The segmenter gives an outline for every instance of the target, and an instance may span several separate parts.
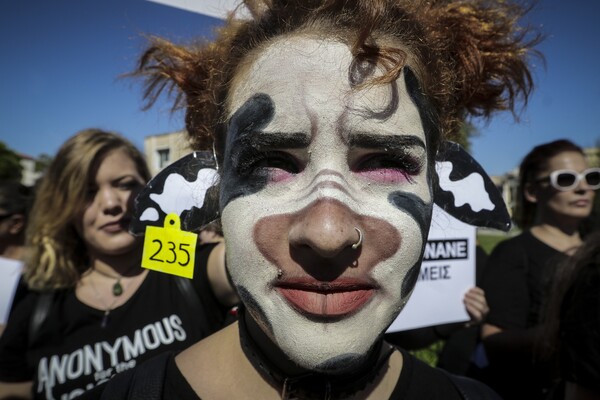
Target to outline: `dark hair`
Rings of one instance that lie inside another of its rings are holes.
[[[173,108],[186,107],[186,127],[193,149],[208,149],[214,145],[219,158],[223,156],[225,125],[227,121],[227,99],[233,79],[246,61],[277,37],[299,32],[314,33],[348,44],[357,64],[367,61],[382,66],[388,73],[365,84],[389,83],[398,78],[404,66],[409,66],[414,73],[426,100],[426,123],[434,127],[427,135],[429,155],[435,154],[442,139],[455,137],[465,117],[471,115],[488,117],[497,110],[514,110],[519,99],[526,102],[533,86],[527,58],[536,53],[532,48],[540,39],[539,35],[530,36],[531,30],[518,26],[517,22],[525,11],[512,2],[481,0],[451,2],[445,0],[245,0],[253,18],[243,20],[229,18],[214,41],[190,46],[180,46],[158,38],[153,39],[150,47],[141,58],[135,75],[145,77],[147,107],[151,106],[163,90],[176,91],[177,97]],[[377,41],[383,38],[393,41]]]
[[[221,223],[220,219],[217,219],[203,226],[202,225],[201,231],[203,231],[212,232],[221,236],[223,236],[223,232]]]
[[[86,268],[88,254],[82,238],[76,228],[76,219],[85,209],[90,185],[94,180],[98,169],[105,157],[113,151],[122,149],[131,158],[142,178],[147,182],[151,177],[143,154],[128,140],[119,134],[94,128],[79,131],[63,143],[44,175],[37,190],[29,224],[27,228],[27,237],[28,255],[24,272],[29,287],[39,290],[75,287],[80,277],[80,273]]]
[[[561,338],[562,332],[565,328],[565,322],[574,316],[584,314],[581,306],[586,300],[586,291],[596,291],[597,287],[589,287],[600,278],[600,231],[595,231],[588,236],[584,242],[574,254],[557,267],[543,317],[542,329],[540,329],[540,337],[538,341],[538,352],[544,359],[551,359],[559,354],[561,345]],[[598,304],[592,304],[595,308]],[[595,276],[597,280],[591,279]]]
[[[27,217],[29,213],[33,200],[33,189],[18,182],[0,182],[0,209],[4,210],[5,213],[10,214],[21,214]]]
[[[564,152],[576,152],[584,155],[583,149],[566,139],[561,139],[534,147],[524,158],[521,163],[519,171],[519,180],[517,193],[516,206],[514,214],[514,219],[518,226],[524,230],[531,227],[535,218],[536,208],[536,204],[528,201],[525,197],[525,186],[529,184],[533,184],[540,171],[548,168],[548,163],[550,159]]]

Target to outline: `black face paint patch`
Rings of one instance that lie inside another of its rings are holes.
[[[433,207],[431,203],[427,203],[414,194],[402,192],[393,192],[388,197],[389,202],[397,208],[408,213],[417,224],[421,232],[422,242],[420,255],[422,255],[424,250],[429,230]],[[402,282],[401,291],[401,297],[406,297],[414,287],[417,281],[421,263],[422,256],[408,271]]]
[[[273,118],[275,109],[272,99],[267,94],[259,93],[247,100],[233,115],[228,126],[222,177],[221,182],[220,204],[221,210],[232,200],[238,197],[258,192],[267,184],[267,175],[256,170],[252,176],[248,176],[248,168],[258,155],[258,151],[246,144],[248,137],[265,128]]]
[[[432,204],[424,202],[421,198],[414,194],[397,191],[392,193],[388,197],[388,201],[397,208],[408,213],[411,217],[418,225],[420,229],[423,243],[427,239],[432,213]]]
[[[265,325],[269,331],[273,332],[272,326],[265,313],[259,303],[252,294],[246,287],[242,286],[237,286],[236,290],[240,298],[241,302],[248,310],[252,310],[253,312],[262,316],[261,323]]]
[[[430,144],[438,142],[440,134],[438,120],[434,116],[433,108],[429,103],[421,89],[419,81],[413,72],[409,67],[405,66],[403,72],[408,93],[411,99],[417,108],[419,112],[420,117],[428,144],[428,158],[431,167],[433,166],[437,149]]]
[[[411,267],[404,278],[401,287],[401,297],[404,298],[409,294],[416,284],[418,279],[422,259],[421,259]]]

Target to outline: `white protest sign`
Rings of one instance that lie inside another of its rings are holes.
[[[405,307],[389,328],[388,332],[398,331],[428,326],[470,320],[463,303],[463,297],[466,291],[475,285],[475,250],[476,228],[460,221],[448,214],[435,205],[428,239],[418,280],[412,295]]]
[[[0,324],[6,324],[14,296],[21,273],[23,262],[3,257],[0,257]]]
[[[249,13],[245,7],[241,5],[241,2],[237,0],[147,0],[149,1],[177,8],[184,10],[201,14],[220,19],[225,19],[230,11],[237,10],[236,15],[240,18],[249,18]]]

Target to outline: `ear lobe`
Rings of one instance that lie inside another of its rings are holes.
[[[10,223],[9,232],[14,235],[17,235],[21,233],[25,228],[25,217],[21,214],[15,214],[10,217]]]
[[[506,206],[498,189],[484,170],[461,146],[453,142],[444,142],[436,159],[436,172],[439,178],[434,180],[434,203],[456,218],[468,224],[481,227],[488,227],[508,231],[511,225],[511,221]]]
[[[218,218],[218,204],[219,180],[216,162],[212,151],[191,153],[165,168],[151,180],[135,199],[133,217],[128,230],[134,235],[143,235],[147,226],[154,226],[163,227],[165,218],[169,213],[175,213],[180,217],[181,229],[187,231],[197,231],[204,225]]]
[[[537,192],[531,183],[527,183],[524,187],[523,193],[525,198],[528,202],[535,203],[537,203]]]

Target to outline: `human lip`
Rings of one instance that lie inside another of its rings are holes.
[[[581,199],[570,203],[573,205],[577,207],[587,207],[590,205],[591,201],[587,199]]]
[[[125,222],[125,221],[121,219],[121,220],[114,221],[107,223],[106,223],[100,227],[101,230],[110,233],[116,233],[120,232],[124,230]]]
[[[275,286],[276,290],[299,312],[309,317],[320,319],[339,319],[356,312],[364,306],[373,296],[378,286],[369,280],[359,279],[340,279],[330,282],[324,282],[311,279],[289,279],[282,282],[278,281]]]

